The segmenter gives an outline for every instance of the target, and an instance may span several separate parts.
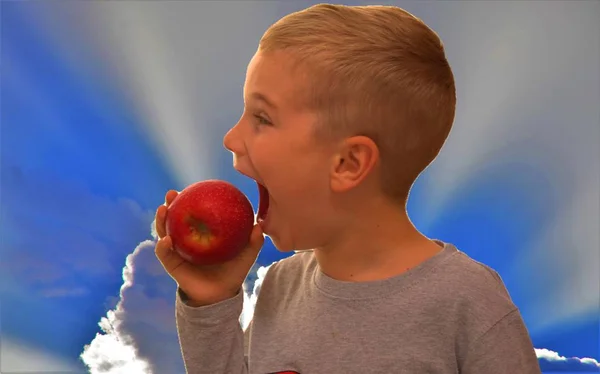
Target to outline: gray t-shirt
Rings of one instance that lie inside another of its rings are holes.
[[[448,243],[438,254],[403,274],[385,280],[369,282],[345,282],[334,280],[321,272],[312,251],[301,252],[272,265],[267,272],[258,297],[252,322],[244,335],[239,320],[243,302],[242,294],[214,305],[193,308],[185,304],[185,295],[177,291],[176,314],[179,337],[187,374],[254,374],[287,373],[318,374],[541,374],[532,343],[518,309],[513,303],[499,275],[492,269],[470,258]]]

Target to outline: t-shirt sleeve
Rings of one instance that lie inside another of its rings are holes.
[[[512,374],[516,373],[525,374],[541,374],[541,370],[528,332],[518,310],[517,308],[504,317],[473,343],[467,355],[460,374]]]
[[[215,304],[201,307],[192,307],[186,304],[186,296],[179,288],[176,293],[176,323],[182,355],[187,374],[247,374],[247,362],[244,352],[244,333],[239,321],[243,306],[243,290],[234,297]]]

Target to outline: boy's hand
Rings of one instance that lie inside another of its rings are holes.
[[[189,298],[188,304],[192,306],[200,306],[213,304],[235,296],[239,291],[250,269],[254,263],[264,242],[264,238],[259,225],[254,225],[249,244],[238,256],[223,264],[204,266],[195,265],[184,260],[172,247],[172,242],[170,237],[166,235],[165,222],[168,207],[179,193],[177,191],[171,190],[166,193],[165,204],[157,208],[155,220],[156,231],[159,238],[155,248],[156,255],[166,271],[177,283],[179,287]]]

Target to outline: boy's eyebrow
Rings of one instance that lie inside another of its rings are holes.
[[[259,92],[254,92],[250,93],[249,97],[255,100],[264,102],[264,103],[272,109],[275,110],[277,109],[277,106],[265,95]]]

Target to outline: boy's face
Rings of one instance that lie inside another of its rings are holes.
[[[335,149],[333,145],[316,141],[313,132],[316,114],[301,108],[298,92],[302,89],[302,83],[289,67],[290,58],[283,53],[262,54],[258,52],[252,59],[248,67],[243,93],[245,105],[244,111],[239,121],[224,137],[224,146],[233,153],[235,169],[265,186],[269,194],[269,210],[263,226],[265,234],[269,235],[278,249],[282,251],[309,249],[324,245],[331,232],[333,220],[331,205],[330,171]]]

